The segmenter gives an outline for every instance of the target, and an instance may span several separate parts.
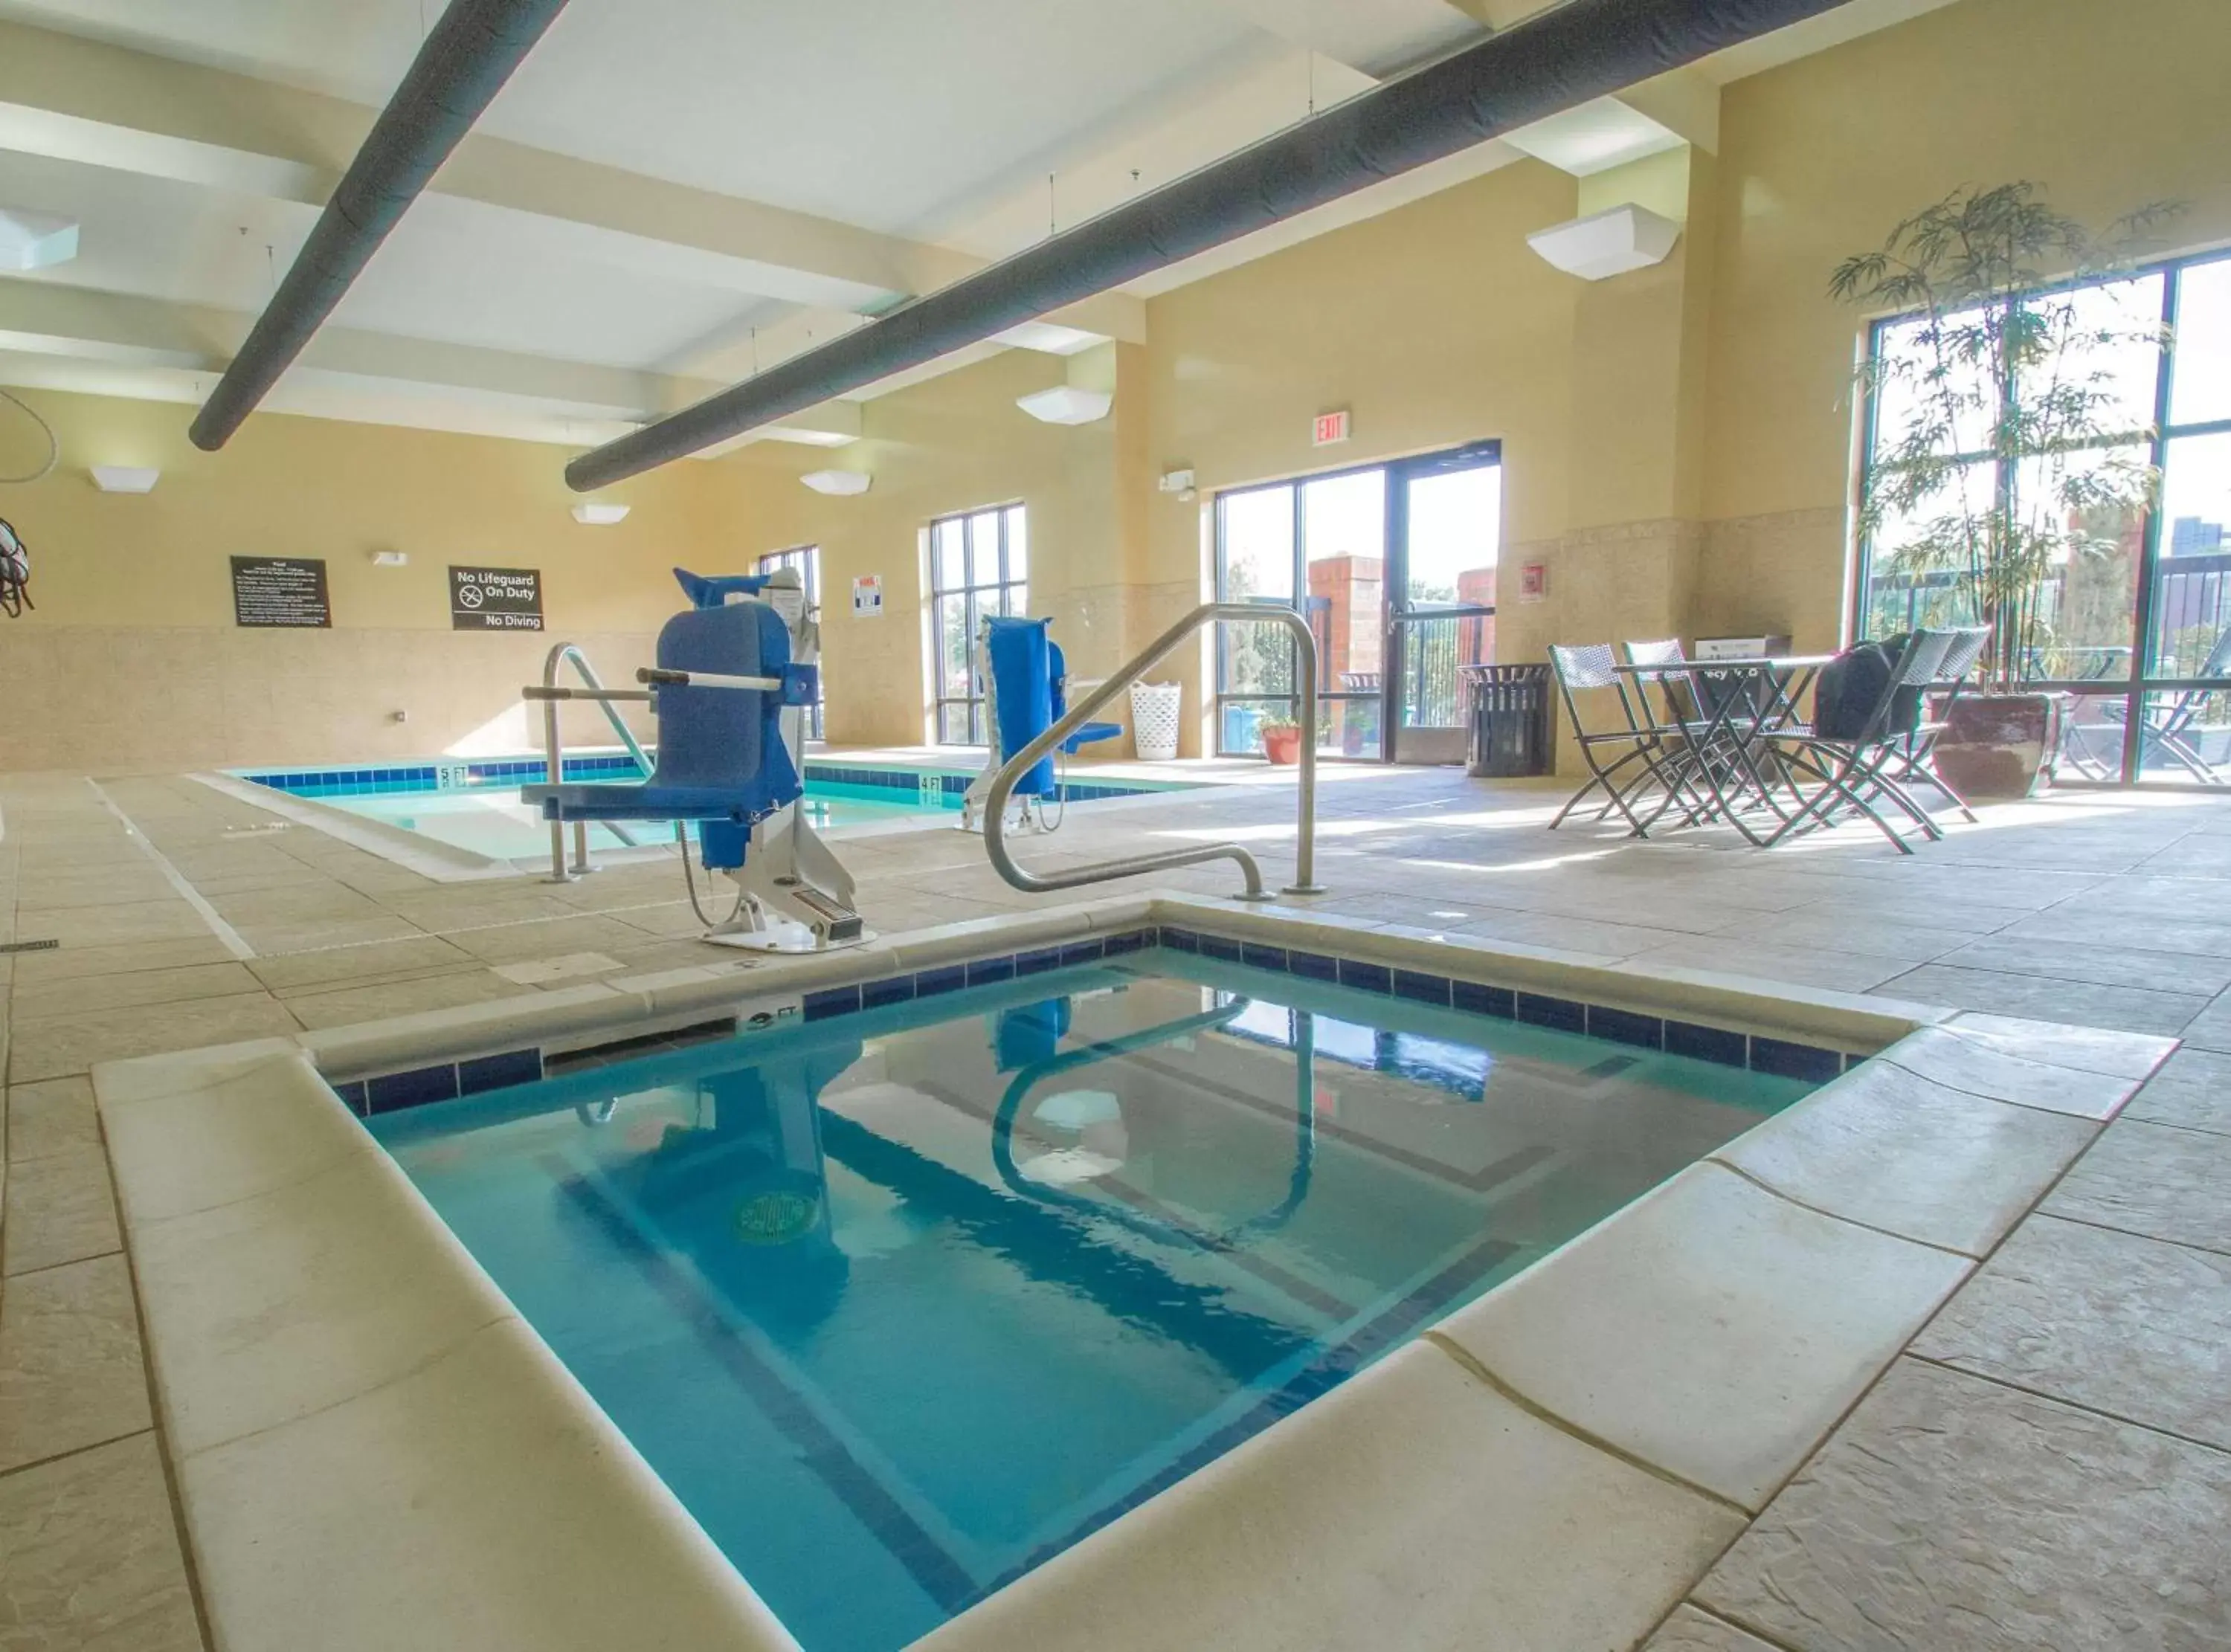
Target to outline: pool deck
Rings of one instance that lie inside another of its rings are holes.
[[[2190,796],[2077,793],[1998,809],[1909,860],[1853,828],[1767,855],[1709,832],[1640,845],[1591,828],[1541,831],[1562,790],[1428,771],[1328,767],[1320,802],[1319,911],[1394,932],[1555,947],[1600,964],[1712,972],[2184,1041],[2163,1068],[2123,1076],[2090,1117],[2021,1096],[2015,1122],[2041,1139],[2018,1198],[1985,1233],[1897,1242],[1958,1262],[1961,1282],[1790,1477],[1723,1480],[1710,1460],[1685,1473],[1643,1448],[1608,1442],[1642,1475],[1717,1509],[1678,1551],[1685,1601],[1625,1643],[1717,1652],[1853,1648],[2221,1647],[2231,1629],[2231,803]],[[0,958],[8,1083],[0,1279],[0,1644],[162,1651],[213,1644],[175,1519],[174,1447],[157,1429],[135,1287],[87,1073],[98,1062],[502,1000],[708,961],[671,864],[617,868],[564,887],[523,878],[446,885],[180,776],[0,778],[0,940],[58,940],[58,949]],[[1119,765],[1119,772],[1238,782],[1218,791],[1077,812],[1044,849],[1021,839],[1018,858],[1039,868],[1235,836],[1282,881],[1291,859],[1291,781],[1256,765]],[[1563,1349],[1554,1404],[1504,1371],[1542,1336],[1453,1323],[1427,1345],[1370,1379],[1420,1409],[1501,1405],[1542,1434],[1514,1462],[1550,1474],[1562,1441],[1600,1444],[1586,1369],[1632,1364],[1633,1349]],[[1048,903],[1000,883],[971,837],[939,825],[845,846],[870,921],[891,933]],[[1740,1155],[1708,1176],[1719,1200],[1788,1205],[1850,1239],[1885,1226]],[[943,1633],[959,1644],[1053,1644],[1028,1616],[1090,1544],[1016,1593],[1012,1638],[964,1617]],[[1381,1597],[1381,1645],[1468,1644],[1467,1624],[1419,1611],[1406,1640],[1400,1597]],[[1259,1571],[1261,1533],[1236,1536],[1222,1571],[1277,1593],[1289,1578]],[[1574,1481],[1576,1521],[1634,1501],[1632,1487]],[[1228,1645],[1316,1645],[1277,1613]],[[1233,887],[1227,867],[1156,879],[1156,887],[1214,895]],[[2063,1074],[2087,1072],[2080,1038],[2037,1064]],[[1509,1645],[1581,1645],[1549,1625]],[[1428,1565],[1464,1565],[1471,1539]]]

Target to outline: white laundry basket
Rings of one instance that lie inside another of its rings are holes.
[[[1142,761],[1170,761],[1176,758],[1179,737],[1182,691],[1180,684],[1138,681],[1130,686],[1131,720],[1135,755]]]

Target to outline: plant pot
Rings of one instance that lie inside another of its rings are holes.
[[[1298,727],[1262,728],[1258,732],[1266,758],[1272,765],[1291,766],[1299,762],[1301,732]]]
[[[1950,707],[1946,728],[1935,746],[1934,759],[1944,779],[1969,801],[2015,799],[2031,796],[2051,773],[2060,748],[2065,698],[2051,693],[1963,693]]]

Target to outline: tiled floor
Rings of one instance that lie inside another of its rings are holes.
[[[1657,1634],[1660,1649],[2218,1648],[2231,1644],[2231,802],[2085,793],[1998,810],[1911,860],[1849,827],[1768,855],[1705,833],[1642,845],[1586,827],[1545,834],[1554,790],[1469,781],[1452,771],[1330,770],[1321,797],[1320,905],[1376,922],[2185,1038],[2181,1051],[1997,1249]],[[0,1118],[0,1648],[191,1649],[203,1639],[148,1397],[134,1300],[86,1072],[94,1062],[508,996],[589,979],[702,958],[674,864],[620,868],[568,887],[521,879],[443,885],[183,778],[0,777],[0,940],[57,940],[56,949],[0,957],[7,1105]],[[1291,877],[1291,785],[1258,771],[1261,783],[1075,814],[1058,837],[1017,846],[1038,868],[1229,836],[1244,838],[1278,882]],[[997,880],[973,839],[944,828],[844,845],[871,924],[892,932],[1039,903]],[[1945,1052],[1938,1079],[1984,1095],[2024,1076],[2020,1050]],[[1228,892],[1232,869],[1213,865],[1156,881],[1164,887]],[[2090,1130],[2076,1081],[2037,1131]],[[2012,1211],[1978,1214],[1979,1231],[2002,1231]]]

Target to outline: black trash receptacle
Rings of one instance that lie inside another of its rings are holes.
[[[1471,697],[1468,773],[1478,778],[1512,778],[1545,775],[1551,771],[1550,668],[1545,663],[1466,667],[1462,668]]]

